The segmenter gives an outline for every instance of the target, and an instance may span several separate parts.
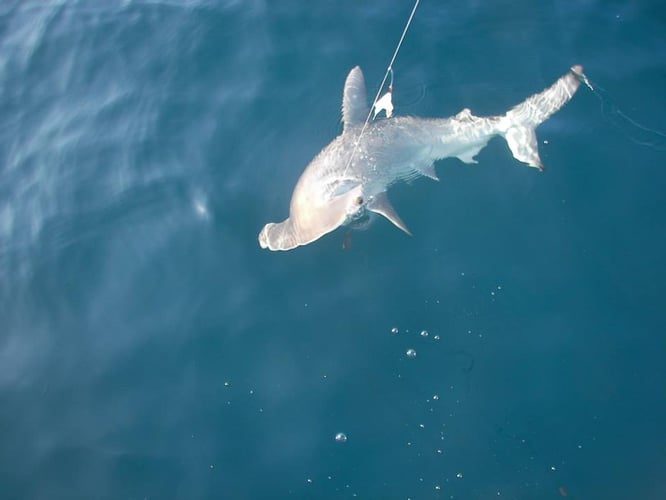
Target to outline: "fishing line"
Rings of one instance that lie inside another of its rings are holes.
[[[599,100],[601,105],[602,114],[608,118],[611,123],[633,142],[640,145],[650,147],[658,151],[666,151],[666,134],[655,129],[650,128],[641,124],[624,113],[609,96],[607,91],[597,85],[593,85],[587,77],[583,73],[577,74],[578,78],[586,85]]]
[[[368,125],[372,115],[372,112],[375,107],[389,75],[391,75],[391,83],[389,88],[392,90],[393,78],[393,65],[409,28],[418,6],[421,0],[416,0],[398,43],[388,66],[382,82],[374,99],[363,126],[359,135],[355,143],[355,146],[344,170],[343,177],[346,176],[347,171],[353,160],[356,154],[362,137]]]

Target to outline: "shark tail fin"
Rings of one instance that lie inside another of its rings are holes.
[[[572,98],[580,84],[583,73],[583,66],[575,65],[566,74],[558,79],[553,85],[541,92],[530,97],[507,112],[502,119],[502,133],[505,138],[514,157],[518,160],[530,166],[543,170],[543,166],[539,155],[535,129]]]

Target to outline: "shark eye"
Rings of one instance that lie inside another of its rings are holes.
[[[363,201],[364,201],[362,196],[360,196],[356,198],[356,204],[360,206],[361,204],[362,206]]]

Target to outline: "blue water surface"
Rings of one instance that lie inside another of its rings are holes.
[[[596,91],[583,86],[571,102],[538,130],[544,174],[517,163],[502,139],[494,139],[471,166],[451,159],[437,163],[439,184],[425,178],[392,189],[393,203],[415,236],[407,237],[382,218],[348,238],[342,229],[295,251],[274,254],[258,247],[257,234],[265,223],[285,219],[293,186],[309,160],[339,132],[342,85],[349,69],[362,65],[371,95],[377,91],[413,4],[403,1],[132,0],[4,0],[0,6],[0,499],[252,499],[257,498],[666,499],[666,263],[666,121],[666,16],[659,2],[587,0],[421,2],[395,64],[394,101],[397,115],[449,116],[468,106],[477,115],[500,114],[581,63]]]

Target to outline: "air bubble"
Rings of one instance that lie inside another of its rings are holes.
[[[398,334],[399,332],[398,328],[397,327],[393,327],[391,330],[391,333],[394,334]]]
[[[406,351],[406,355],[410,358],[415,358],[416,356],[416,352],[415,350],[410,348]]]
[[[423,337],[428,337],[429,333],[427,330],[422,330],[420,334],[422,338]]]
[[[336,434],[335,437],[336,442],[340,443],[344,443],[347,441],[347,437],[345,433],[340,432]]]

